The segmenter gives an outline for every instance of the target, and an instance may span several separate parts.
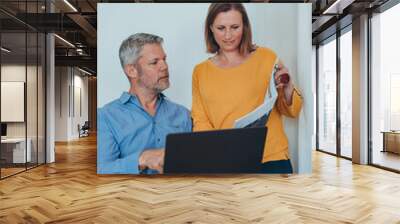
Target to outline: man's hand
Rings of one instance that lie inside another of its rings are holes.
[[[277,71],[275,74],[275,80],[276,86],[278,89],[283,87],[285,96],[286,103],[290,106],[292,103],[292,99],[294,88],[294,86],[291,78],[288,72],[288,69],[281,63],[279,63],[278,66],[279,66]]]
[[[142,169],[148,168],[150,169],[157,170],[160,174],[163,173],[163,169],[164,161],[165,150],[162,148],[158,149],[147,149],[143,151],[139,158],[139,168]]]

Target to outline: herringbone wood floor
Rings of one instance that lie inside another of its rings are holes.
[[[173,223],[374,223],[400,223],[400,175],[368,166],[352,165],[350,161],[340,159],[321,153],[314,153],[313,158],[314,173],[310,175],[294,175],[287,177],[276,175],[177,176],[139,176],[123,175],[101,176],[96,175],[96,138],[90,137],[75,142],[57,144],[56,151],[57,163],[40,167],[4,180],[0,181],[0,223]]]

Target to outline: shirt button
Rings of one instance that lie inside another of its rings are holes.
[[[160,139],[158,137],[157,141],[160,142]]]

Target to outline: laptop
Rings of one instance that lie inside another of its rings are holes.
[[[164,173],[169,174],[184,173],[189,174],[194,173],[198,174],[221,173],[259,173],[264,150],[264,146],[267,133],[267,127],[259,127],[255,128],[249,128],[231,129],[185,133],[171,134],[167,135],[166,144],[164,166]]]

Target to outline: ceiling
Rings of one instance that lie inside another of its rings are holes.
[[[50,32],[56,33],[60,38],[55,38],[56,65],[80,66],[96,72],[96,66],[97,14],[97,3],[127,3],[150,2],[183,2],[178,0],[173,1],[159,0],[66,0],[47,0],[47,7],[45,0],[1,0],[0,5],[0,25],[2,32],[2,47],[8,42],[8,48],[12,47],[16,52],[25,53],[25,40],[23,37],[26,29],[29,31]],[[302,1],[296,0],[265,0],[261,1],[257,0],[240,2],[298,3],[312,3],[312,32],[313,44],[316,44],[333,34],[339,28],[345,27],[351,23],[352,17],[357,16],[369,10],[373,10],[389,0],[306,0]],[[36,47],[35,43],[28,43],[27,53],[33,52]],[[210,2],[206,1],[198,0],[194,2]],[[63,39],[70,43],[67,43],[61,39]]]

